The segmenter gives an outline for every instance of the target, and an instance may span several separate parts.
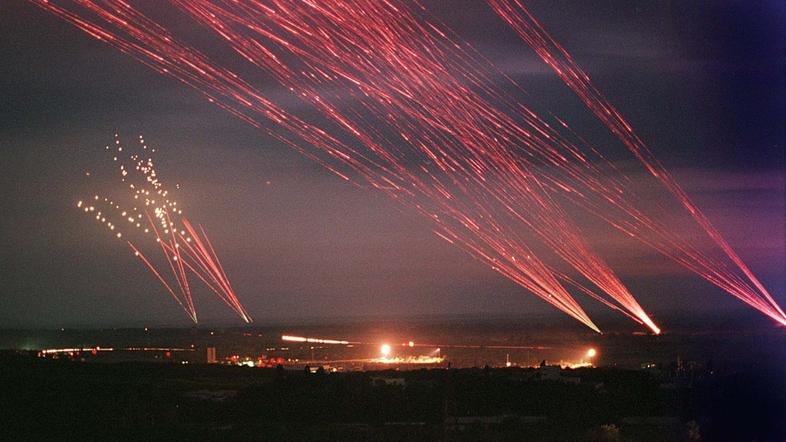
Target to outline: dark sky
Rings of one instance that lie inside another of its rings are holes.
[[[101,150],[117,130],[129,142],[140,133],[159,150],[159,170],[166,176],[183,184],[182,199],[192,217],[207,226],[239,297],[257,321],[364,315],[476,314],[553,315],[568,324],[573,321],[430,233],[427,223],[374,191],[350,186],[299,154],[208,103],[197,93],[151,70],[22,0],[10,0],[0,3],[0,312],[0,327],[143,324],[187,324],[187,318],[127,250],[74,209],[73,202],[91,192],[84,179],[84,170],[103,167]],[[784,19],[783,1],[756,2],[580,1],[527,1],[540,21],[574,56],[724,234],[770,290],[784,305]],[[602,144],[614,142],[577,99],[481,1],[428,1],[432,12],[523,85],[546,108],[570,120],[581,134]],[[670,312],[748,309],[725,293],[640,246],[631,246],[606,233],[591,236],[593,245],[611,263],[645,308],[667,326]],[[203,293],[196,294],[199,312],[206,321],[232,321],[231,312]],[[198,32],[198,25],[174,17],[181,32]],[[578,298],[591,314],[602,310],[594,302]]]

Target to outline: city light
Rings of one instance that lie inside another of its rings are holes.
[[[328,339],[305,337],[286,335],[282,335],[281,339],[284,341],[295,342],[319,343],[324,344],[330,344],[343,345],[350,344],[350,341],[340,340]]]
[[[391,346],[388,344],[383,344],[380,348],[381,354],[382,352],[383,357],[386,357],[390,355],[391,351]]]

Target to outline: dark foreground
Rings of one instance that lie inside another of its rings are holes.
[[[0,356],[1,437],[11,440],[303,440],[554,440],[687,440],[786,441],[786,394],[782,372],[763,371],[720,374],[709,371],[673,370],[653,371],[592,368],[569,370],[509,368],[335,373],[293,371],[211,365],[185,365],[142,363],[101,364],[39,359],[28,353],[6,352]]]

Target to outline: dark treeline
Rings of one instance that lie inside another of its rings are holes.
[[[786,393],[783,378],[776,373],[692,374],[689,380],[675,376],[661,376],[643,371],[605,368],[562,370],[558,379],[543,379],[536,369],[470,369],[329,373],[219,366],[142,363],[102,364],[39,359],[27,354],[8,352],[0,356],[0,398],[4,438],[18,440],[111,440],[122,439],[267,440],[298,439],[323,440],[391,440],[421,438],[435,440],[786,440]]]

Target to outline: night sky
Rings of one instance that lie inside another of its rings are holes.
[[[92,192],[83,172],[108,166],[101,151],[117,131],[129,143],[141,133],[159,150],[158,168],[167,178],[183,184],[180,200],[208,230],[239,297],[257,323],[290,319],[372,315],[384,317],[451,314],[533,316],[547,314],[580,328],[576,322],[432,234],[426,221],[375,191],[350,185],[301,155],[204,100],[198,93],[153,71],[23,0],[0,2],[0,321],[0,327],[43,327],[154,324],[188,325],[188,319],[128,250],[74,208],[75,201]],[[782,305],[786,304],[784,225],[784,108],[784,42],[786,11],[782,1],[679,2],[680,1],[526,1],[543,25],[567,48],[691,195]],[[602,146],[616,142],[573,94],[482,1],[427,1],[434,14],[517,81],[544,107],[569,120],[578,132]],[[589,224],[583,225],[593,247],[608,260],[647,311],[666,327],[673,312],[748,311],[749,307],[642,245],[620,240],[618,233]],[[197,290],[197,308],[205,322],[240,323],[216,300]],[[154,6],[182,32],[200,40],[202,30],[170,7]],[[605,311],[598,303],[576,295],[589,314]],[[218,54],[230,52],[217,41],[203,39]]]

